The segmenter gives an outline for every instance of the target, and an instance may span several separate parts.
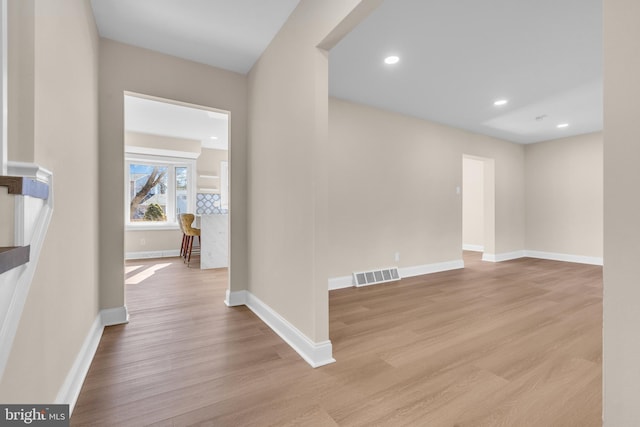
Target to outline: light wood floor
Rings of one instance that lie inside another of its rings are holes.
[[[226,281],[226,271],[188,269],[177,259],[128,263],[127,303],[131,316],[130,324],[106,329],[71,420],[71,425],[136,426],[357,426],[577,426],[601,426],[602,276],[601,267],[528,259],[493,264],[481,262],[478,254],[465,253],[466,269],[406,279],[397,283],[330,292],[330,335],[337,363],[313,370],[245,307],[227,308],[223,303]],[[149,268],[155,268],[154,274],[139,282]]]

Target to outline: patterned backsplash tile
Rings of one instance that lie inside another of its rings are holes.
[[[221,209],[221,199],[220,194],[201,193],[197,193],[196,202],[196,214],[228,214],[228,209]]]

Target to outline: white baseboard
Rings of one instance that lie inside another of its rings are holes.
[[[65,379],[65,380],[56,397],[55,404],[69,404],[69,416],[72,413],[80,393],[83,384],[99,344],[103,332],[104,326],[101,319],[101,313],[99,313],[93,323],[73,364]]]
[[[229,306],[245,305],[290,346],[310,365],[315,368],[335,362],[335,360],[332,356],[332,345],[329,340],[318,343],[314,342],[270,307],[254,295],[248,291],[242,291],[228,292],[224,303]]]
[[[101,310],[100,315],[103,326],[111,326],[120,324],[124,324],[129,322],[129,315],[126,306],[107,309]]]
[[[353,279],[353,275],[345,276],[331,278],[328,281],[328,290],[334,290],[352,287],[354,286]]]
[[[527,257],[542,259],[576,263],[595,265],[603,266],[603,257],[596,257],[577,255],[547,252],[540,251],[526,250],[525,253]]]
[[[248,291],[244,290],[231,292],[228,288],[226,291],[225,301],[224,301],[227,306],[231,307],[243,305],[246,305]]]
[[[463,244],[462,247],[462,249],[466,251],[483,252],[484,250],[484,246],[482,245],[467,244]]]
[[[504,253],[497,254],[483,253],[482,260],[490,262],[499,262],[511,260],[521,258],[526,256],[526,251],[520,250],[521,251],[516,251]]]
[[[483,261],[496,262],[501,262],[526,257],[567,262],[595,265],[603,265],[603,257],[595,257],[578,255],[557,253],[531,250],[521,250],[512,252],[499,254],[492,254],[484,253],[482,259]]]
[[[407,267],[399,268],[399,273],[401,278],[405,278],[451,270],[459,269],[464,268],[464,261],[460,259],[461,260],[455,260],[444,262],[423,265],[419,266]]]
[[[174,250],[149,251],[131,252],[125,252],[125,259],[128,260],[142,259],[155,258],[178,257],[180,256],[180,252],[179,248]]]
[[[128,322],[128,313],[126,307],[119,307],[117,308],[101,310],[96,317],[71,368],[68,373],[55,399],[55,404],[69,404],[70,416],[73,411],[85,379],[96,352],[105,327]]]
[[[398,271],[401,278],[411,277],[456,269],[464,268],[464,260],[454,260],[452,261],[415,266],[399,268]],[[342,276],[328,279],[328,289],[333,290],[346,288],[354,286],[353,280],[353,276]]]

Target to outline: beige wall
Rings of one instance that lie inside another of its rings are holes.
[[[168,230],[127,230],[125,233],[125,253],[128,259],[133,259],[146,258],[146,254],[139,254],[146,252],[165,252],[177,254],[180,249],[182,239],[182,235],[179,229],[172,229]]]
[[[317,48],[343,20],[356,6],[367,8],[358,1],[328,1],[302,0],[266,50],[249,73],[249,97],[250,115],[249,130],[250,152],[249,175],[249,201],[250,291],[313,341],[320,342],[328,339],[327,244],[327,132],[328,64],[327,52]]]
[[[162,149],[167,150],[182,151],[184,152],[200,154],[201,152],[201,142],[196,140],[148,134],[136,132],[126,131],[124,141],[125,145],[131,146]]]
[[[602,133],[595,133],[533,144],[525,145],[526,215],[526,249],[530,250],[602,258],[603,246],[603,153]]]
[[[640,323],[640,289],[638,277],[638,259],[640,236],[640,223],[638,219],[640,210],[640,169],[637,162],[640,157],[640,102],[640,53],[640,3],[636,0],[604,0],[604,7],[604,238],[604,343],[603,347],[604,423],[605,427],[630,427],[640,425],[640,406],[637,401],[640,394],[640,343],[638,339]]]
[[[197,160],[197,171],[198,175],[197,180],[197,192],[201,192],[199,188],[215,188],[220,191],[221,179],[220,181],[221,171],[221,162],[228,161],[228,152],[224,150],[211,149],[203,148],[201,154]],[[218,178],[204,178],[199,175],[209,175],[218,176]]]
[[[246,215],[247,209],[246,154],[247,100],[247,81],[246,76],[104,39],[100,40],[100,83],[99,87],[100,113],[100,246],[101,254],[100,271],[102,308],[118,307],[124,305],[124,219],[122,214],[124,199],[122,194],[124,171],[123,151],[124,113],[123,94],[127,91],[230,111],[230,163],[231,209],[230,227],[231,231],[230,252],[231,290],[245,289],[247,281],[247,254]]]
[[[463,220],[462,233],[462,240],[463,246],[466,245],[479,248],[484,246],[484,161],[465,157],[463,158],[462,213]]]
[[[466,155],[495,159],[495,253],[507,253],[524,249],[524,146],[459,130],[430,122],[331,98],[329,112],[330,149],[329,154],[329,277],[346,276],[355,271],[387,266],[411,267],[461,259],[462,225],[462,196],[455,191],[462,183],[462,157]],[[400,262],[394,262],[394,252],[400,252]]]
[[[220,183],[219,178],[202,178],[200,174],[209,175],[220,176],[220,162],[229,160],[228,151],[202,147],[201,141],[133,132],[126,131],[125,134],[125,144],[140,147],[155,148],[167,150],[182,151],[199,154],[196,160],[196,173],[197,179],[196,190],[201,187],[215,187],[219,189]]]
[[[14,223],[15,201],[15,196],[8,194],[8,189],[5,187],[0,188],[0,246],[14,246]]]
[[[8,102],[8,158],[14,161],[33,162],[34,156],[34,117],[35,87],[34,83],[35,63],[35,0],[22,1],[16,0],[8,0],[8,26],[8,41],[7,66],[9,90],[7,94]]]
[[[52,219],[0,388],[0,403],[53,402],[98,313],[98,208],[96,196],[98,192],[97,157],[98,148],[97,125],[98,38],[89,2],[80,0],[61,0],[53,2],[46,0],[9,0],[9,8],[12,16],[9,27],[23,32],[23,37],[9,39],[10,58],[22,57],[26,62],[12,63],[9,79],[11,147],[21,147],[18,151],[12,150],[10,159],[36,162],[54,173],[55,204]],[[32,9],[32,14],[16,15],[14,7]],[[23,66],[34,71],[30,75],[15,75]],[[31,123],[32,129],[22,128],[26,133],[16,131],[25,123]]]

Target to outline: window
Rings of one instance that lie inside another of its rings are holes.
[[[125,221],[127,226],[133,228],[150,227],[148,228],[176,227],[179,214],[193,211],[194,190],[194,160],[150,155],[137,155],[127,154],[126,159],[125,172],[126,178]]]

